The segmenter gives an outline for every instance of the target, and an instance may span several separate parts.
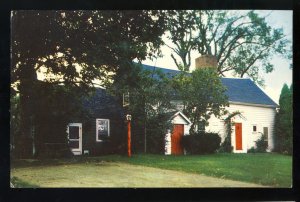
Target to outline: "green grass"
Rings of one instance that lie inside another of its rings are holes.
[[[11,183],[14,187],[11,188],[37,188],[40,186],[30,183],[29,183],[16,177],[12,177],[10,181],[11,181]]]
[[[269,154],[266,153],[262,154],[218,154],[208,155],[186,156],[172,156],[150,155],[135,155],[131,158],[122,157],[113,155],[114,156],[105,156],[98,159],[109,161],[127,162],[128,163],[166,169],[182,171],[191,173],[204,174],[210,176],[221,177],[225,179],[231,179],[235,180],[279,187],[291,187],[292,183],[292,157],[278,154]]]
[[[34,166],[61,165],[91,163],[95,163],[103,161],[114,162],[122,162],[136,165],[140,165],[165,169],[181,171],[190,173],[203,174],[209,176],[213,176],[221,178],[242,181],[277,187],[291,187],[292,183],[292,157],[278,154],[254,154],[220,154],[206,155],[184,156],[143,155],[134,155],[130,158],[125,156],[113,155],[98,157],[80,157],[71,159],[51,160],[47,160],[30,162],[25,160],[21,161],[12,161],[12,168],[16,168]]]

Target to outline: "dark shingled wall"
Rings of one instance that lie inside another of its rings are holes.
[[[122,152],[122,148],[124,151],[124,147],[126,142],[126,137],[125,124],[124,119],[125,121],[124,113],[122,107],[115,98],[110,95],[103,89],[98,88],[93,96],[83,101],[84,110],[86,110],[86,116],[76,120],[77,119],[70,120],[70,122],[77,122],[82,123],[83,150],[89,150],[90,155],[97,155],[104,154],[117,153]],[[102,142],[96,142],[96,119],[110,119],[110,136]]]

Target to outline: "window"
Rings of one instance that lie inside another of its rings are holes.
[[[268,127],[263,127],[263,133],[265,136],[265,141],[268,141]]]
[[[257,133],[257,125],[253,125],[252,133],[253,131],[253,133]]]
[[[202,121],[198,124],[198,131],[205,132],[205,123],[206,122]]]
[[[108,136],[109,138],[110,132],[109,119],[96,119],[96,140],[97,142],[101,142],[107,139]]]

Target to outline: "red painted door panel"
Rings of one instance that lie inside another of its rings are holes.
[[[174,127],[173,132],[171,138],[171,154],[173,154],[178,155],[183,154],[183,148],[181,144],[182,139],[184,132],[184,125],[182,124],[175,124]]]
[[[236,141],[236,150],[242,150],[242,123],[235,123],[235,135],[236,139],[235,137]]]

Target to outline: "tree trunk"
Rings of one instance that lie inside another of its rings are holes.
[[[35,146],[34,138],[35,116],[34,112],[35,102],[35,94],[36,88],[35,88],[37,81],[37,76],[35,71],[33,67],[27,66],[27,70],[23,68],[22,76],[20,79],[20,85],[19,89],[20,93],[20,137],[16,139],[17,143],[16,145],[16,149],[18,157],[23,158],[29,158],[33,157],[35,151],[33,150]]]

